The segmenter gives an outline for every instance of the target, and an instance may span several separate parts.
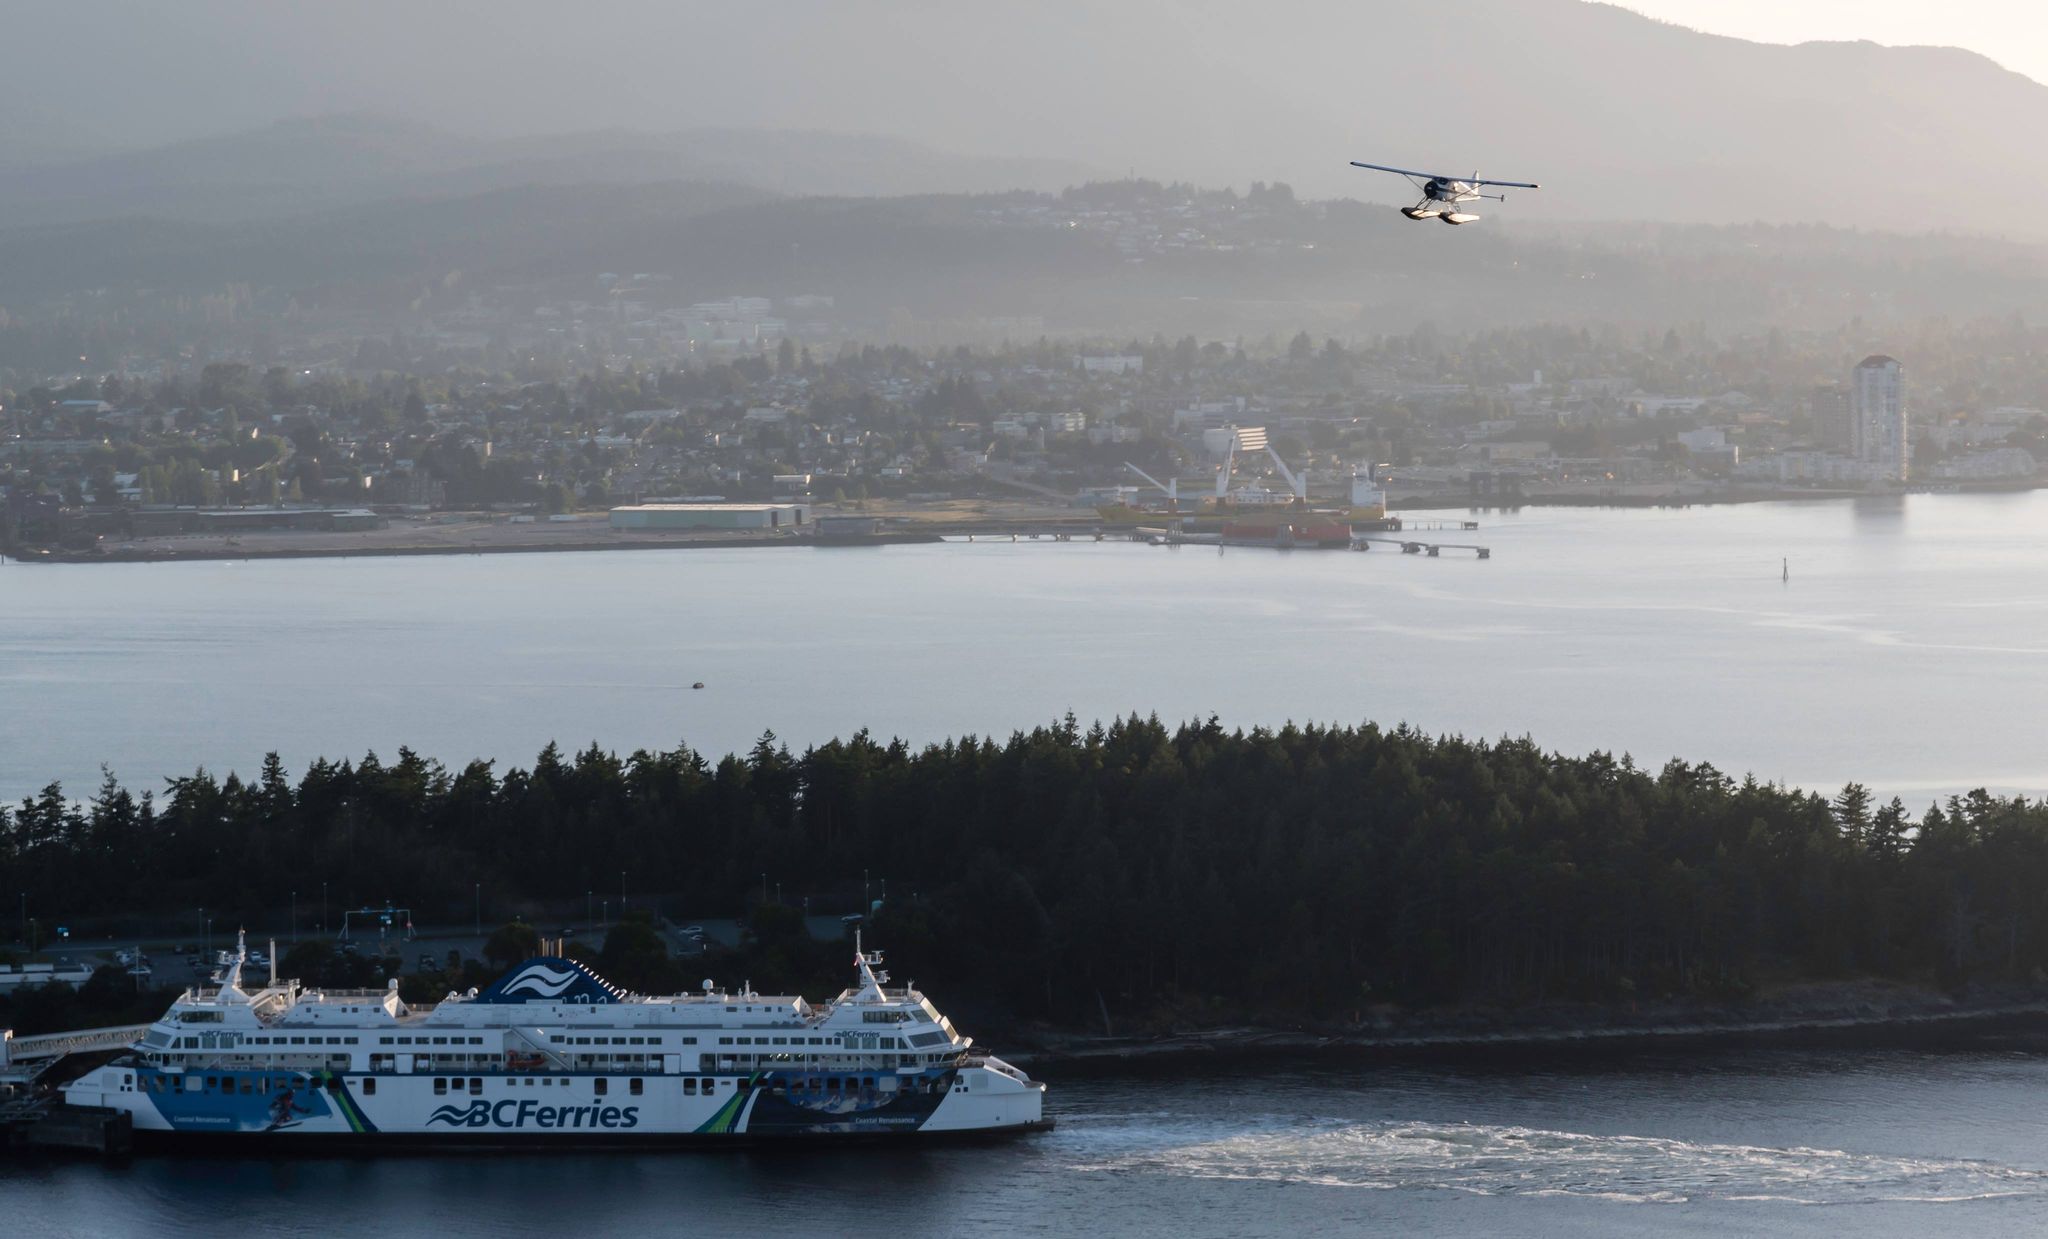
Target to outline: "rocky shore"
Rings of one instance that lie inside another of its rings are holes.
[[[1639,1048],[1661,1044],[1863,1043],[1882,1040],[1924,1041],[1996,1030],[2048,1032],[2048,986],[1974,988],[1959,994],[1889,982],[1861,981],[1790,986],[1751,1001],[1737,1003],[1667,1000],[1629,1004],[1556,1004],[1514,1009],[1477,1007],[1414,1011],[1377,1010],[1354,1023],[1181,1026],[1146,1034],[1109,1036],[1047,1030],[1017,1039],[1004,1056],[1020,1063],[1066,1071],[1114,1070],[1278,1054],[1377,1055],[1504,1053],[1582,1048]]]

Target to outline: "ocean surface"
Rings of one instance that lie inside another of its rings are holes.
[[[0,1161],[0,1215],[12,1237],[439,1236],[448,1239],[581,1235],[1097,1235],[1236,1236],[1392,1233],[1606,1236],[1754,1234],[1896,1237],[2041,1234],[2048,1226],[2048,1060],[2032,1050],[1980,1048],[1957,1052],[1752,1050],[1709,1056],[1613,1055],[1503,1067],[1385,1066],[1287,1062],[1203,1074],[1062,1081],[1054,1074],[1048,1100],[1057,1131],[986,1146],[793,1152],[626,1153],[315,1159],[140,1157],[123,1164]]]
[[[766,549],[56,566],[0,563],[0,798],[17,799],[56,779],[83,796],[107,767],[137,790],[196,769],[253,771],[270,748],[295,772],[314,756],[392,755],[401,744],[454,764],[479,756],[524,765],[549,741],[629,750],[687,743],[714,755],[750,745],[768,729],[795,747],[861,729],[923,741],[1140,712],[1175,721],[1217,715],[1227,725],[1371,721],[1480,736],[1523,735],[1570,753],[1606,749],[1654,766],[1674,755],[1830,792],[1852,778],[1912,804],[1977,786],[2036,796],[2048,791],[2048,746],[2040,743],[2037,702],[2048,696],[2048,491],[1652,510],[1538,509],[1480,516],[1481,530],[1420,536],[1492,546],[1495,556],[1370,554],[1028,541],[848,549]]]

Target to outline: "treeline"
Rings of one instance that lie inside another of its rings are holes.
[[[767,736],[748,753],[711,760],[693,751],[542,753],[531,769],[446,768],[402,749],[396,761],[317,762],[293,782],[273,755],[253,780],[196,773],[139,799],[110,778],[87,803],[73,804],[56,785],[0,815],[0,888],[72,917],[209,912],[217,926],[276,919],[295,890],[302,923],[323,882],[332,908],[395,899],[431,922],[493,918],[520,898],[580,907],[587,894],[663,892],[677,915],[744,911],[782,892],[841,892],[856,907],[863,874],[889,897],[874,932],[918,981],[948,996],[1073,1025],[1164,1014],[1349,1016],[1372,1004],[1745,993],[1762,980],[1871,975],[1943,982],[2037,978],[2048,963],[2048,804],[1970,793],[1913,817],[1853,784],[1833,799],[1677,761],[1653,772],[1603,753],[1568,758],[1521,740],[1482,742],[1367,726],[1237,730],[1133,718],[1084,730],[1072,720],[1000,740],[969,737],[921,749],[860,734],[794,754]]]

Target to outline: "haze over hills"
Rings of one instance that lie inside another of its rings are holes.
[[[1076,161],[954,155],[902,139],[811,131],[700,129],[669,133],[606,131],[514,139],[472,139],[416,122],[363,114],[274,123],[259,129],[76,161],[0,168],[0,215],[15,225],[134,215],[190,220],[252,220],[315,212],[386,199],[450,198],[524,186],[635,185],[674,181],[744,183],[777,193],[856,195],[1056,188],[1104,174]]]
[[[907,338],[943,343],[1007,332],[1117,338],[1188,334],[1223,339],[1311,329],[1346,336],[1438,323],[1482,328],[1528,322],[1792,327],[1945,315],[1960,322],[2037,307],[2048,248],[1965,237],[1897,237],[1810,226],[1600,226],[1522,223],[1466,230],[1410,224],[1385,208],[1350,201],[1277,203],[1147,183],[1104,182],[1068,194],[934,195],[887,198],[783,197],[720,182],[621,186],[524,186],[461,197],[381,201],[274,220],[210,222],[125,218],[0,230],[9,311],[69,322],[78,309],[116,322],[158,316],[179,300],[239,288],[259,319],[288,312],[301,330],[324,324],[372,334],[428,326],[481,293],[489,304],[557,304],[606,296],[599,272],[648,273],[669,302],[745,294],[782,298],[821,293],[836,299],[838,321],[867,338],[900,338],[904,324],[930,324]]]
[[[2048,224],[2008,206],[2040,199],[2048,178],[2028,139],[2048,125],[2048,88],[1965,51],[1835,43],[1783,47],[1705,35],[1583,0],[1485,0],[1412,7],[1276,0],[1253,11],[1222,0],[1136,0],[1110,7],[1063,0],[1001,12],[929,1],[790,0],[770,22],[743,7],[677,7],[632,0],[568,11],[528,0],[410,9],[370,0],[343,15],[230,0],[192,0],[171,20],[132,4],[135,37],[102,41],[107,6],[29,6],[16,28],[31,40],[96,47],[96,90],[78,93],[64,57],[26,58],[0,85],[0,112],[19,118],[8,144],[49,154],[36,114],[62,93],[68,130],[132,149],[175,135],[262,127],[280,118],[369,110],[506,141],[457,144],[430,135],[369,142],[331,176],[282,152],[271,182],[246,174],[226,193],[169,180],[164,161],[203,163],[230,148],[191,147],[10,179],[0,202],[38,218],[161,211],[218,217],[231,204],[306,207],[293,190],[349,197],[475,191],[529,181],[737,180],[784,192],[878,193],[1046,186],[1075,164],[1214,185],[1283,180],[1309,195],[1357,194],[1392,203],[1407,187],[1345,168],[1351,156],[1541,179],[1546,189],[1508,204],[1516,218],[1834,223],[1906,231],[1934,228],[2048,236]],[[734,129],[878,134],[962,155],[725,134]],[[201,48],[213,70],[195,81],[187,54]],[[318,134],[275,131],[283,145]]]

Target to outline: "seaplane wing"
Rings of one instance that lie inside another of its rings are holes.
[[[1364,169],[1381,171],[1418,179],[1456,179],[1451,177],[1442,177],[1438,174],[1419,171],[1408,170],[1390,166],[1380,165],[1357,161],[1350,161],[1352,166]]]
[[[1473,186],[1505,187],[1536,189],[1541,187],[1535,183],[1482,179],[1461,174],[1445,174],[1411,170],[1359,161],[1350,161],[1351,166],[1391,173],[1417,179],[1461,183]]]

